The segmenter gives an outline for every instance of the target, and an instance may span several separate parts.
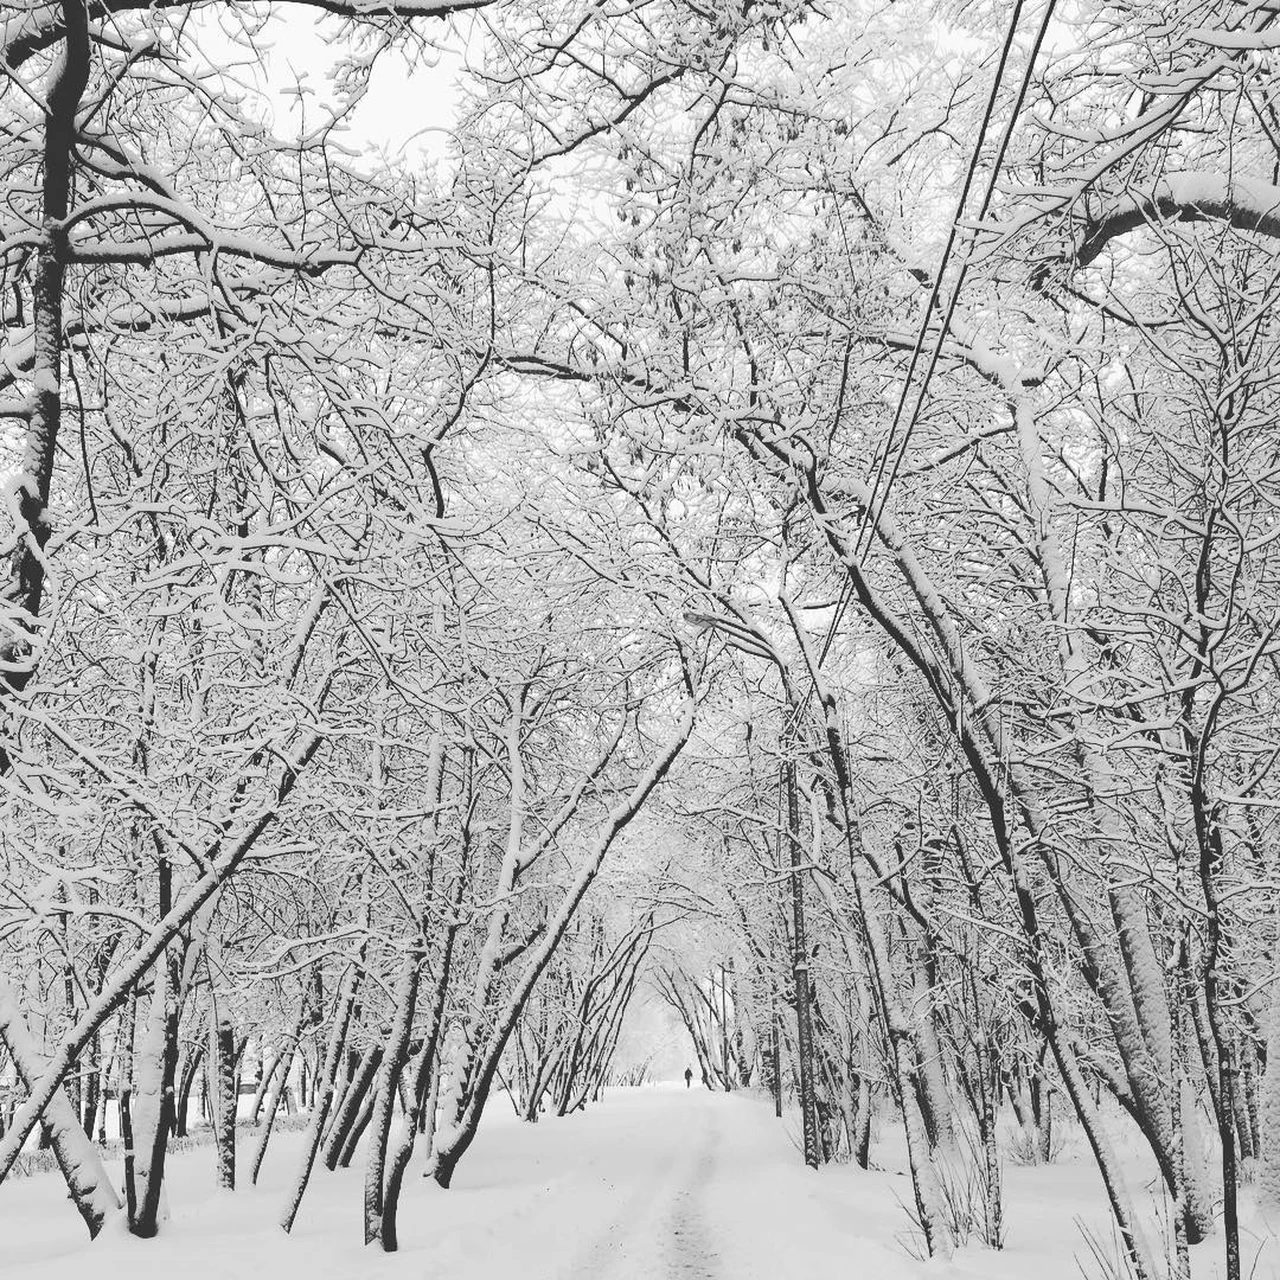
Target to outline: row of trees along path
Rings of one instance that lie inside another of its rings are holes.
[[[981,1173],[984,1239],[1002,1240],[998,1116],[1012,1111],[1030,1159],[1050,1158],[1055,1114],[1080,1126],[1108,1197],[1126,1264],[1140,1280],[1189,1275],[1189,1246],[1217,1235],[1229,1280],[1241,1277],[1237,1189],[1253,1169],[1261,1198],[1280,1199],[1280,984],[1276,980],[1277,580],[1275,10],[1228,0],[1074,11],[1055,6],[730,4],[282,0],[232,14],[205,2],[0,3],[3,618],[0,639],[2,1180],[35,1140],[50,1147],[90,1234],[120,1212],[138,1237],[162,1231],[166,1154],[204,1094],[224,1187],[256,1176],[288,1096],[308,1115],[286,1231],[316,1173],[363,1156],[365,1240],[395,1249],[399,1191],[416,1158],[447,1187],[497,1084],[528,1120],[585,1106],[615,1074],[625,1017],[642,991],[683,1024],[708,1084],[797,1090],[807,1162],[870,1158],[872,1111],[886,1106],[905,1128],[918,1230],[930,1254],[954,1248],[941,1175],[957,1159]],[[362,101],[385,74],[423,82],[456,67],[450,134],[432,163],[361,152]],[[272,100],[270,41],[319,23],[333,75],[328,90]],[[1120,1134],[1143,1145],[1169,1207],[1154,1241],[1116,1153]],[[126,1145],[123,1204],[96,1142],[109,1111]],[[236,1098],[254,1080],[249,1160],[237,1163]]]

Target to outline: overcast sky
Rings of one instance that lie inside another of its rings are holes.
[[[382,54],[373,70],[367,92],[350,117],[348,130],[340,136],[344,145],[366,155],[367,164],[376,164],[382,155],[444,159],[448,134],[457,110],[459,80],[464,72],[467,43],[474,59],[479,43],[479,24],[468,14],[453,22],[418,23],[416,29],[437,44],[437,55],[415,54],[412,69],[400,53]],[[261,94],[277,137],[294,138],[307,127],[313,127],[321,118],[320,110],[334,104],[332,73],[340,46],[340,23],[300,5],[284,9],[281,16],[272,19],[261,40],[266,53],[258,65],[248,63],[241,49],[239,78]]]

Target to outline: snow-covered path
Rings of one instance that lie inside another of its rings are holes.
[[[492,1278],[525,1275],[566,1280],[775,1280],[785,1276],[846,1280],[854,1263],[883,1280],[909,1280],[922,1274],[919,1264],[863,1234],[877,1213],[858,1214],[838,1189],[802,1167],[787,1124],[778,1122],[761,1100],[680,1087],[620,1091],[588,1114],[543,1122],[519,1135],[538,1144],[537,1160],[550,1176],[517,1221],[462,1234],[470,1247],[445,1274]],[[485,1160],[460,1176],[447,1196],[481,1194],[488,1181]],[[907,1223],[891,1196],[888,1220],[876,1225],[892,1234]]]
[[[170,1198],[175,1216],[158,1240],[138,1243],[116,1228],[89,1246],[55,1175],[44,1175],[0,1188],[0,1219],[20,1225],[13,1251],[0,1247],[7,1280],[82,1280],[87,1268],[99,1279],[255,1280],[266,1274],[354,1280],[447,1278],[456,1280],[734,1280],[847,1277],[851,1258],[874,1259],[874,1275],[889,1280],[919,1276],[918,1264],[858,1234],[862,1223],[838,1193],[816,1195],[822,1182],[800,1165],[789,1131],[762,1101],[680,1086],[617,1091],[587,1113],[523,1125],[496,1105],[447,1193],[422,1179],[410,1179],[401,1211],[402,1253],[389,1257],[360,1245],[360,1168],[316,1175],[291,1238],[275,1225],[295,1164],[298,1134],[283,1134],[273,1145],[261,1186],[226,1195],[212,1190],[213,1152],[199,1150],[172,1157]]]
[[[491,1148],[476,1147],[474,1163],[461,1167],[452,1191],[427,1198],[432,1209],[443,1201],[474,1225],[452,1235],[440,1275],[494,1278],[516,1275],[562,1280],[770,1280],[789,1276],[846,1280],[855,1261],[882,1280],[907,1280],[921,1275],[920,1265],[866,1236],[868,1225],[885,1240],[907,1223],[890,1194],[885,1217],[869,1205],[860,1214],[846,1198],[848,1185],[834,1186],[802,1167],[788,1124],[777,1121],[762,1100],[678,1087],[616,1092],[587,1114],[489,1133]],[[495,1219],[492,1196],[517,1182],[532,1190]],[[500,1141],[507,1158],[492,1161]]]
[[[655,1109],[649,1123],[635,1130],[625,1165],[612,1165],[606,1184],[618,1207],[608,1219],[585,1225],[582,1244],[566,1272],[572,1280],[591,1280],[644,1275],[713,1280],[720,1275],[719,1254],[709,1237],[703,1200],[709,1184],[723,1176],[720,1158],[727,1118],[726,1109],[707,1104],[708,1094],[682,1097],[668,1093],[663,1112]]]
[[[140,1243],[115,1225],[90,1245],[55,1173],[0,1186],[0,1272],[10,1280],[265,1280],[276,1276],[312,1280],[829,1280],[1026,1280],[1070,1280],[1083,1249],[1077,1218],[1108,1240],[1107,1206],[1086,1151],[1077,1142],[1054,1167],[1008,1169],[1009,1249],[998,1254],[972,1244],[951,1263],[921,1264],[903,1251],[911,1193],[892,1129],[876,1150],[885,1167],[867,1172],[848,1166],[809,1171],[795,1148],[795,1116],[779,1122],[764,1098],[716,1094],[681,1086],[614,1091],[584,1114],[524,1125],[498,1099],[447,1193],[423,1178],[409,1178],[400,1213],[402,1252],[391,1256],[362,1247],[360,1160],[350,1171],[317,1172],[290,1238],[276,1224],[299,1158],[299,1133],[280,1134],[271,1147],[260,1186],[225,1194],[213,1190],[214,1153],[207,1147],[172,1157],[170,1195],[174,1216],[157,1240]],[[1260,1223],[1248,1233],[1253,1276],[1280,1278],[1275,1231]],[[1196,1280],[1219,1277],[1220,1239],[1197,1250]]]

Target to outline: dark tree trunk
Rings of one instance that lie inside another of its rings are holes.
[[[188,1060],[184,1067],[178,1092],[174,1122],[176,1136],[185,1137],[188,1131],[188,1112],[192,1087],[197,1075],[205,1052],[202,1044],[193,1048]]]
[[[387,1149],[397,1090],[408,1052],[417,1000],[419,975],[423,956],[421,939],[406,961],[399,986],[395,1019],[375,1093],[364,1197],[365,1221],[365,1244],[380,1240],[384,1200],[384,1182]]]
[[[64,345],[63,308],[66,264],[70,255],[69,236],[65,226],[70,203],[77,114],[88,80],[91,56],[87,6],[80,0],[61,0],[63,48],[50,73],[45,99],[41,225],[37,234],[33,291],[34,387],[21,471],[26,479],[18,490],[19,515],[25,528],[16,540],[11,576],[3,591],[12,616],[31,618],[33,627],[39,624],[45,581],[45,551],[52,533],[48,510],[62,407],[60,391]],[[0,656],[7,668],[0,676],[0,697],[23,691],[32,674],[32,643],[19,628],[18,637],[0,645]],[[7,749],[0,743],[0,773],[7,773],[11,762]]]
[[[365,951],[362,946],[339,1001],[337,1013],[332,1029],[323,1067],[323,1089],[313,1109],[311,1120],[307,1129],[302,1162],[290,1202],[281,1218],[281,1226],[286,1233],[291,1231],[312,1172],[322,1130],[332,1101],[333,1087],[352,1021],[352,1014],[359,986]]]
[[[331,1171],[339,1167],[352,1129],[356,1122],[371,1086],[383,1055],[382,1045],[374,1044],[367,1050],[343,1097],[341,1106],[326,1137],[323,1163]]]
[[[797,1052],[805,1163],[815,1169],[822,1163],[814,1089],[813,1060],[813,1042],[808,950],[805,917],[799,811],[794,765],[789,763],[785,766],[792,919],[793,967],[797,1024]]]
[[[226,1190],[234,1190],[236,1169],[236,1125],[238,1098],[235,1069],[236,1047],[233,1026],[224,1016],[218,1021],[214,1035],[216,1058],[215,1111],[215,1135],[218,1152],[218,1166],[217,1185]]]

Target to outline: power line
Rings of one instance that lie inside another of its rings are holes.
[[[854,543],[855,558],[864,554],[863,535],[872,536],[880,512],[872,513],[897,426],[901,420],[932,315],[939,296],[948,261],[958,237],[959,227],[1021,16],[1023,0],[1018,0],[1012,12],[978,135],[941,260],[913,347],[906,377]],[[929,387],[971,260],[967,252],[953,287],[916,402],[897,449],[878,504],[881,513],[899,470]],[[1048,1],[1025,65],[1018,91],[996,153],[977,218],[979,224],[989,210],[995,188],[1057,0]],[[846,577],[819,651],[818,666],[825,662],[853,593]]]
[[[880,500],[880,509],[882,513],[891,487],[897,477],[912,433],[925,400],[971,260],[967,252],[959,270],[950,298],[912,414],[904,431]],[[997,151],[976,221],[980,224],[988,212],[1011,137],[1019,115],[1036,61],[1054,11],[1056,0],[1049,0],[1027,60],[1016,98]],[[874,489],[863,521],[874,530],[874,520],[869,519],[875,496]]]
[[[956,277],[912,411],[895,450],[894,438],[907,404],[928,329],[941,292],[943,279],[956,243],[969,194],[994,111],[1022,11],[1022,0],[1014,6],[953,221],[923,316],[889,433],[873,480],[854,545],[855,556],[864,553],[863,537],[870,537],[898,473],[921,410],[950,325],[971,260],[967,252]],[[1056,2],[1049,0],[1027,59],[1015,100],[994,159],[976,220],[981,221],[988,212],[1003,163]],[[885,468],[890,456],[894,459],[886,479]]]

